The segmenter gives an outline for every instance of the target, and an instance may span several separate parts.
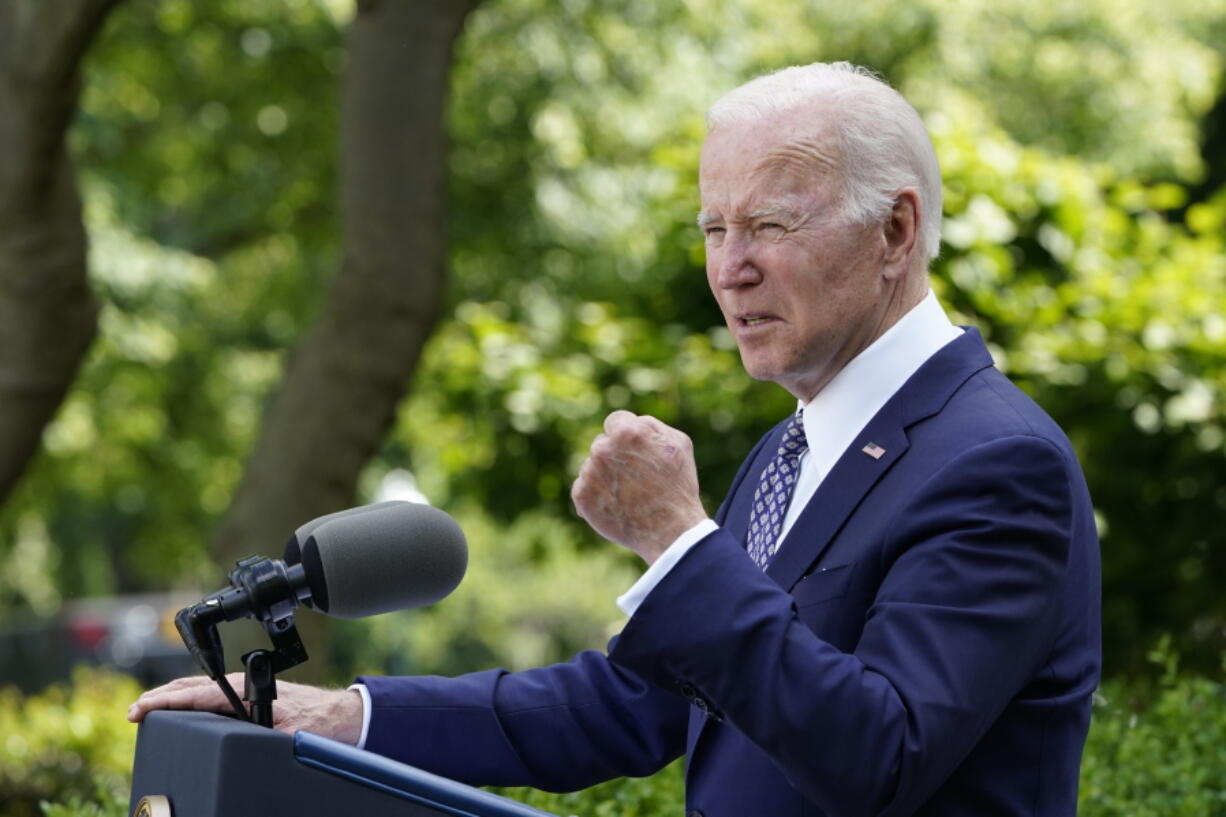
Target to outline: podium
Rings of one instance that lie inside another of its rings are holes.
[[[319,817],[344,814],[407,817],[448,814],[454,817],[558,817],[537,809],[308,732],[300,732],[293,736],[211,713],[180,711],[154,711],[147,714],[138,733],[129,814],[182,817]]]

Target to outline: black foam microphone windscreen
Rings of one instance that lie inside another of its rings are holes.
[[[297,528],[286,545],[283,557],[288,564],[298,564],[301,560],[301,547],[315,530],[324,524],[335,519],[356,515],[392,505],[398,504],[396,500],[349,508],[327,514],[308,521]]]
[[[329,615],[345,618],[357,618],[432,604],[449,594],[460,583],[467,565],[467,542],[458,524],[448,514],[429,505],[394,501],[346,511],[319,519],[301,544],[301,560],[312,590],[312,606]]]

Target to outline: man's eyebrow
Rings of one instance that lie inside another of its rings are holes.
[[[795,212],[786,206],[776,205],[758,209],[747,214],[746,221],[756,221],[771,218],[777,218],[791,215]]]
[[[748,213],[741,218],[734,218],[733,221],[755,221],[763,219],[786,217],[796,214],[793,209],[782,205],[775,205],[757,209]],[[698,227],[703,228],[709,226],[714,223],[723,221],[722,217],[702,211],[697,214],[696,221]]]
[[[769,205],[747,213],[743,216],[733,216],[732,223],[755,221],[762,221],[767,218],[784,221],[797,216],[797,210],[787,205]],[[704,210],[699,212],[694,221],[698,222],[699,230],[723,221],[723,216],[717,216]]]

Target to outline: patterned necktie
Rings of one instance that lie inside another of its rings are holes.
[[[808,448],[802,421],[802,411],[798,411],[786,426],[780,446],[774,458],[763,472],[754,496],[750,514],[747,541],[747,550],[750,557],[764,570],[779,545],[778,539],[791,495],[799,474],[799,458]]]

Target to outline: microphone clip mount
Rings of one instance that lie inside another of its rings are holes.
[[[302,568],[259,556],[252,556],[236,562],[236,568],[229,573],[230,586],[179,612],[176,616],[176,626],[185,644],[209,677],[216,681],[239,718],[269,727],[273,725],[272,703],[276,698],[276,673],[308,661],[308,655],[294,622],[293,612],[305,590]],[[244,698],[251,706],[248,714],[225,675],[223,647],[216,628],[219,623],[246,617],[258,619],[272,640],[272,649],[257,649],[242,655],[245,671]]]

